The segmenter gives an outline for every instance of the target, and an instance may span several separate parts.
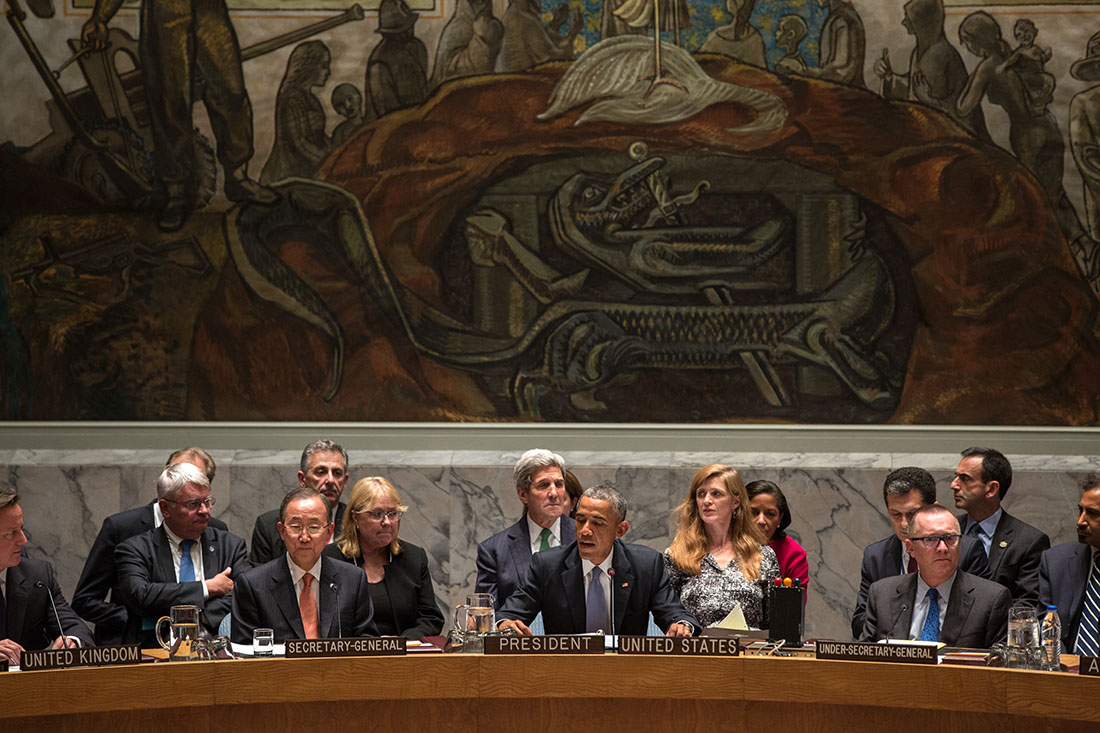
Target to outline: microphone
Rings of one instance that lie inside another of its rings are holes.
[[[329,586],[336,596],[336,615],[338,626],[338,637],[342,637],[342,625],[341,612],[339,598],[339,590],[338,586],[335,582],[331,582]]]
[[[615,586],[615,571],[612,566],[607,572],[609,580],[609,596],[610,604],[609,623],[612,640],[612,651],[617,651],[617,642],[615,628],[615,608],[614,604]]]
[[[69,648],[70,640],[65,636],[65,631],[61,623],[52,593],[45,585],[43,581],[40,580],[35,583],[34,587],[46,590],[50,603],[59,631],[59,635],[62,640],[63,648]],[[47,641],[51,641],[47,637]]]

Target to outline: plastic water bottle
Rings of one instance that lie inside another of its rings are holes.
[[[1061,645],[1061,625],[1056,606],[1048,605],[1047,610],[1042,619],[1040,635],[1043,655],[1042,668],[1049,671],[1060,671]]]

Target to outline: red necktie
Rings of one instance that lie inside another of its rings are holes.
[[[917,571],[917,566],[915,558],[911,555],[910,555],[907,567],[907,573],[912,573]]]
[[[306,639],[316,639],[320,637],[317,605],[311,590],[313,576],[307,573],[303,577],[303,587],[299,601],[301,615]]]

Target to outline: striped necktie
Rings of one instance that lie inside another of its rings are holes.
[[[1100,553],[1094,552],[1092,567],[1084,595],[1081,619],[1076,642],[1076,653],[1083,656],[1097,656],[1100,651],[1098,643],[1098,626],[1100,626]]]
[[[938,604],[938,591],[934,588],[929,588],[927,595],[929,602],[928,612],[922,629],[920,641],[939,641],[939,618],[940,612]]]

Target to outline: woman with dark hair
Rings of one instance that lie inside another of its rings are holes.
[[[804,548],[784,531],[791,524],[791,517],[787,501],[783,493],[775,483],[765,480],[756,480],[746,485],[752,517],[764,535],[777,558],[781,576],[785,578],[799,578],[804,588],[808,581],[808,567],[807,556]]]
[[[274,114],[275,136],[272,152],[261,173],[260,182],[270,183],[291,177],[311,178],[331,151],[331,142],[325,132],[326,118],[322,103],[311,89],[324,86],[329,77],[331,56],[328,48],[322,41],[310,40],[300,44],[291,51],[284,76],[278,89]]]
[[[367,477],[358,481],[352,489],[339,538],[325,548],[324,554],[351,562],[361,567],[367,575],[368,589],[374,608],[374,621],[381,635],[399,635],[411,640],[440,634],[444,623],[443,614],[437,606],[425,551],[420,547],[398,539],[401,517],[407,510],[396,489],[387,479],[380,477]]]
[[[580,498],[583,493],[584,489],[575,475],[567,469],[564,473],[564,480],[570,506],[568,512],[563,512],[563,516],[573,517]]]
[[[694,476],[688,496],[680,506],[677,533],[664,556],[671,584],[678,593],[684,607],[706,627],[722,621],[736,604],[740,605],[746,621],[751,628],[764,628],[767,624],[763,603],[763,586],[771,584],[779,574],[779,567],[774,551],[765,544],[765,538],[749,513],[746,489],[740,474],[733,468],[719,464],[711,464],[700,469]]]

